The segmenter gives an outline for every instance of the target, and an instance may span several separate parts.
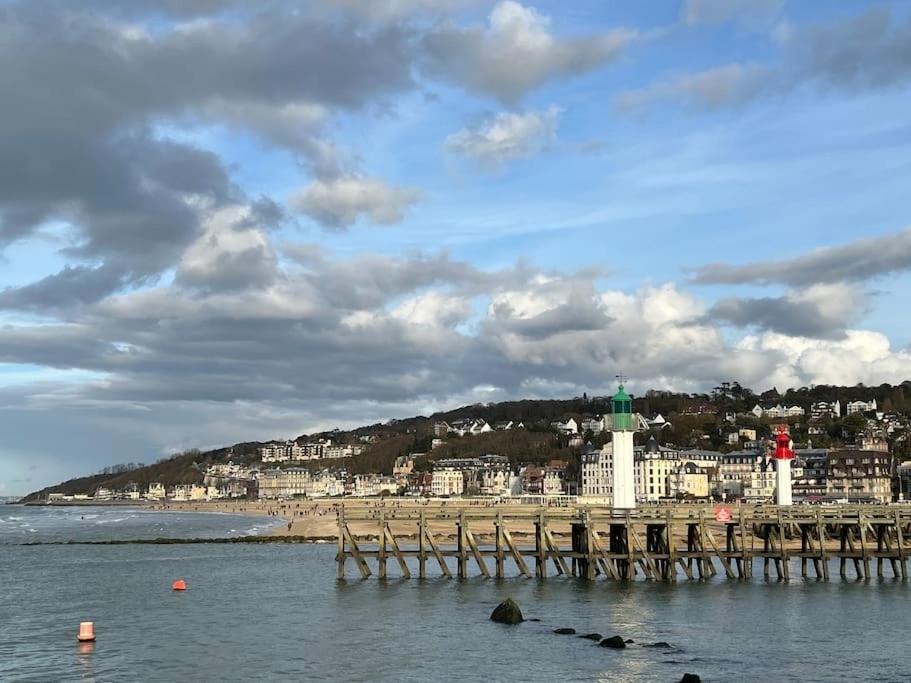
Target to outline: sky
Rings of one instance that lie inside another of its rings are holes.
[[[897,383],[911,378],[911,328],[906,303],[911,292],[911,2],[684,0],[632,3],[597,0],[322,0],[246,3],[239,0],[0,0],[0,319],[0,496],[19,494],[121,462],[152,462],[174,452],[364,424],[480,402],[609,393],[622,372],[634,394],[650,388],[697,392],[734,379],[757,390],[818,384]]]

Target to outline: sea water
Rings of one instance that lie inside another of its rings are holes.
[[[907,648],[911,584],[894,579],[848,580],[727,580],[721,575],[706,581],[681,581],[673,585],[641,580],[627,584],[566,578],[530,579],[359,579],[335,580],[334,545],[262,544],[125,545],[107,546],[15,545],[24,541],[172,536],[187,537],[244,533],[274,524],[275,520],[231,515],[154,512],[119,509],[0,507],[0,681],[113,680],[520,681],[679,681],[684,672],[698,673],[704,681],[903,681],[911,679],[911,654]],[[489,622],[491,610],[504,598],[513,597],[531,620],[514,627]],[[553,634],[561,627],[634,639],[625,650],[611,650],[579,637]],[[97,641],[92,647],[78,646],[75,637],[80,621],[94,621]],[[186,579],[189,590],[177,594],[169,588],[174,578]],[[671,650],[642,647],[658,640],[672,644]]]

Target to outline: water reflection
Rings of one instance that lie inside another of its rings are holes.
[[[79,673],[78,677],[81,680],[94,682],[96,680],[94,666],[93,654],[95,650],[95,642],[79,642],[77,646],[77,669]]]

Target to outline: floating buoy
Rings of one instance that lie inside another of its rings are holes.
[[[186,580],[181,579],[173,581],[172,588],[175,591],[185,591],[187,588]]]
[[[94,628],[93,622],[81,622],[78,635],[77,640],[81,642],[91,642],[95,641]]]

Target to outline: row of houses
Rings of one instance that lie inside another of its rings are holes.
[[[496,423],[492,425],[483,419],[461,419],[450,422],[442,421],[434,422],[433,431],[435,437],[442,438],[452,434],[459,436],[474,435],[496,431],[501,431],[515,429],[524,429],[524,423],[517,421],[505,421]]]
[[[758,418],[766,418],[775,419],[797,417],[801,417],[805,415],[805,409],[797,405],[787,406],[783,406],[780,404],[768,407],[763,407],[757,403],[750,412]]]
[[[200,484],[184,484],[166,487],[161,483],[152,483],[144,488],[134,485],[130,485],[121,489],[113,489],[106,487],[99,487],[91,494],[75,494],[49,493],[46,499],[50,502],[80,502],[95,501],[99,502],[122,501],[200,501],[248,497],[251,489],[246,485],[239,487],[229,487]]]
[[[840,399],[833,402],[820,401],[812,404],[810,410],[810,416],[812,420],[836,419],[844,415],[862,414],[877,411],[877,403],[875,399],[868,401],[859,400],[847,402],[844,406],[845,410],[843,414]],[[780,403],[774,405],[764,406],[757,403],[750,412],[758,418],[767,418],[774,419],[802,417],[806,414],[806,410],[798,405],[785,406]]]
[[[507,457],[496,455],[485,455],[478,458],[450,459],[435,461],[429,477],[429,494],[438,497],[473,495],[503,497],[522,495],[555,496],[568,493],[566,472],[568,463],[554,459],[545,465],[528,464],[512,468]],[[427,493],[426,473],[421,481],[413,481],[412,493],[420,494]]]
[[[767,447],[724,453],[698,449],[679,449],[661,446],[652,438],[648,443],[634,448],[634,471],[637,499],[644,503],[680,498],[719,498],[729,500],[741,499],[750,502],[763,502],[773,500],[775,493],[775,460],[771,458]],[[809,499],[865,500],[887,502],[893,499],[897,485],[891,456],[887,450],[842,449],[834,450],[808,448],[795,450],[796,457],[791,469],[794,497]],[[612,500],[612,446],[608,443],[602,450],[588,449],[582,454],[580,495],[608,503]],[[911,492],[911,465],[907,469],[908,488]]]
[[[507,457],[491,454],[473,458],[445,459],[435,461],[429,471],[417,471],[414,466],[415,458],[424,454],[414,454],[400,457],[395,461],[392,476],[373,474],[349,476],[344,472],[330,471],[314,472],[301,468],[270,469],[260,473],[258,479],[258,496],[262,499],[303,497],[403,495],[440,497],[479,496],[505,497],[526,495],[545,496],[557,496],[576,493],[575,482],[567,479],[567,462],[554,460],[544,465],[527,464],[513,468]]]
[[[363,451],[365,447],[359,444],[334,444],[331,439],[325,439],[314,442],[299,443],[295,441],[271,442],[259,448],[260,460],[264,463],[273,463],[293,461],[308,461],[359,456]]]
[[[491,424],[482,419],[464,419],[451,422],[439,421],[434,424],[434,436],[441,438],[453,433],[459,436],[473,435],[495,431],[525,428],[525,423],[518,421],[507,421]],[[551,430],[567,435],[583,435],[590,431],[596,435],[610,430],[610,415],[594,415],[577,419],[573,417],[549,422],[548,425]],[[660,413],[650,418],[644,418],[648,427],[659,429],[672,426]]]
[[[258,478],[258,498],[265,499],[290,498],[300,496],[312,498],[342,496],[348,492],[348,478],[345,472],[325,470],[318,472],[311,472],[307,468],[289,468],[268,470],[261,472]]]

